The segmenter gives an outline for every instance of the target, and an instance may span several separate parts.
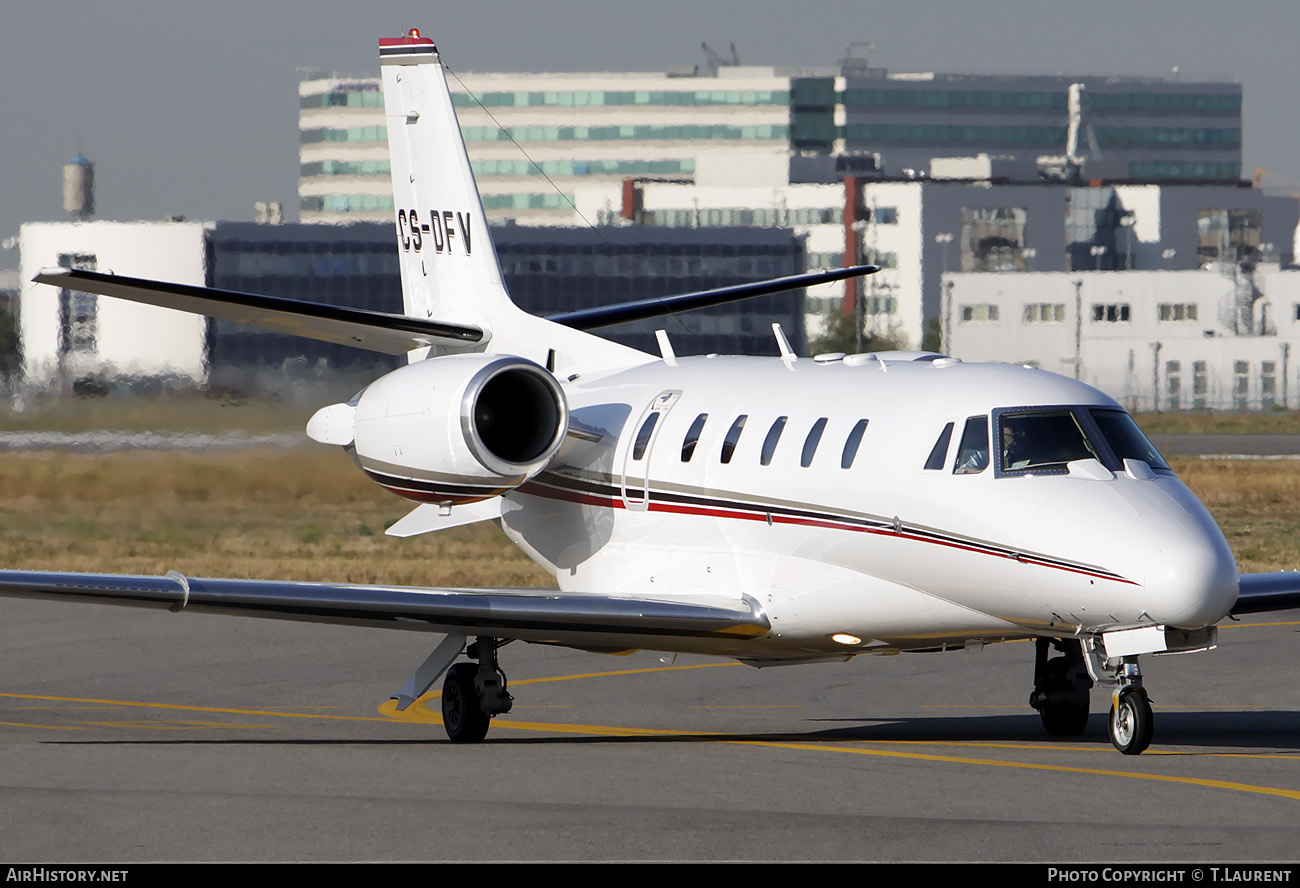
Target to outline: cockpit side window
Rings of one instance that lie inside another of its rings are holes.
[[[955,423],[950,422],[945,425],[924,465],[925,470],[943,470],[949,445]]]
[[[975,416],[967,419],[961,440],[953,471],[954,474],[977,474],[983,472],[989,463],[988,430],[987,416]]]
[[[1065,471],[1068,463],[1075,460],[1092,458],[1102,460],[1093,443],[1089,439],[1071,410],[1040,410],[1027,412],[1005,412],[999,416],[1000,471],[1005,473]]]
[[[1141,430],[1134,419],[1125,411],[1112,409],[1092,409],[1091,415],[1109,446],[1121,463],[1125,459],[1143,460],[1155,470],[1172,471],[1158,451]]]

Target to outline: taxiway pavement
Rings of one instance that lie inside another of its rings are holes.
[[[669,665],[646,653],[617,658],[514,643],[501,652],[517,705],[478,746],[451,745],[436,720],[436,700],[399,720],[384,702],[434,646],[434,635],[6,599],[0,603],[0,846],[9,860],[73,861],[746,860],[959,860],[1100,861],[1295,860],[1300,848],[1300,623],[1280,614],[1226,625],[1216,652],[1142,660],[1157,719],[1155,741],[1146,755],[1124,758],[1110,747],[1104,727],[1107,697],[1095,690],[1089,730],[1078,739],[1048,739],[1026,701],[1032,673],[1032,646],[1014,642],[973,651],[860,658],[844,664],[761,669],[684,657]]]

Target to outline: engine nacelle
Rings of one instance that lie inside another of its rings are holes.
[[[315,440],[347,446],[362,469],[377,483],[400,496],[420,502],[455,504],[483,500],[518,486],[542,470],[562,444],[568,428],[568,403],[556,379],[542,367],[521,357],[474,354],[437,357],[403,367],[376,380],[347,404],[337,404],[319,411],[308,424],[308,434]]]

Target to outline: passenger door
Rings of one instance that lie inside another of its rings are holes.
[[[624,505],[630,511],[647,511],[650,499],[649,482],[649,471],[653,449],[668,413],[680,397],[680,390],[670,390],[661,393],[654,398],[636,422],[634,435],[629,442],[624,454],[621,493]]]

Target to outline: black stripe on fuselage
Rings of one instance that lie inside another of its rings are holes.
[[[436,494],[445,494],[457,496],[496,496],[511,488],[495,485],[467,485],[436,482],[392,476],[371,470],[363,467],[363,470],[371,480],[389,489],[398,488],[405,490]]]
[[[651,484],[652,491],[648,511],[673,511],[675,506],[701,510],[701,515],[715,512],[740,514],[714,516],[773,520],[782,523],[812,523],[834,526],[853,531],[891,534],[904,538],[962,549],[1048,567],[1087,574],[1126,583],[1134,583],[1118,574],[1096,566],[1023,551],[990,542],[898,522],[877,516],[844,513],[695,494],[677,493],[657,489]],[[612,508],[624,507],[622,488],[611,483],[575,478],[554,473],[545,473],[537,479],[523,486],[521,492],[546,496],[546,488],[581,494],[603,500]],[[639,483],[635,488],[629,485],[627,491],[641,501],[647,496]]]

